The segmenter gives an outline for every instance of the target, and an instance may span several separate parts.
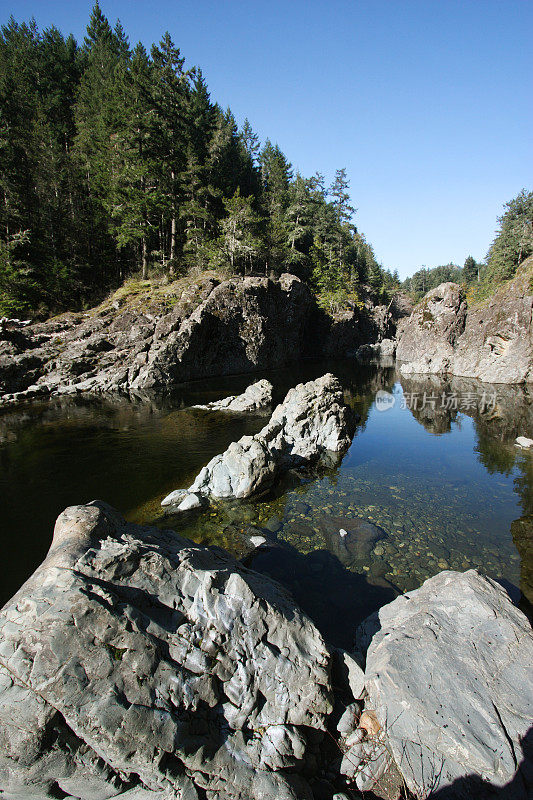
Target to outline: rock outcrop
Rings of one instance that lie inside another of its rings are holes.
[[[465,573],[445,571],[428,580],[418,589],[396,599],[367,620],[358,631],[358,644],[366,653],[365,687],[369,696],[365,705],[375,712],[383,736],[383,749],[392,754],[409,787],[417,797],[424,798],[432,791],[448,787],[450,792],[442,797],[492,797],[491,789],[482,785],[485,779],[494,789],[512,784],[512,792],[501,795],[518,800],[527,800],[533,790],[533,764],[523,752],[527,735],[533,719],[533,682],[531,674],[533,659],[533,634],[528,620],[511,602],[507,594],[498,584],[471,570]],[[476,782],[477,793],[461,794],[466,776]]]
[[[270,488],[276,476],[283,470],[316,461],[319,457],[329,452],[340,453],[348,448],[354,431],[354,419],[351,410],[344,404],[342,387],[333,375],[327,374],[321,378],[298,385],[289,391],[285,399],[275,410],[268,424],[256,436],[244,436],[237,442],[233,442],[224,453],[214,457],[201,471],[188,490],[177,490],[163,499],[163,505],[178,505],[179,510],[187,510],[200,504],[200,498],[245,498]]]
[[[512,281],[503,285],[484,303],[468,308],[462,291],[456,284],[446,283],[429,292],[415,309],[408,320],[399,323],[397,356],[402,374],[446,373],[461,377],[476,378],[484,382],[520,384],[533,381],[533,256],[523,263]]]
[[[165,302],[145,300],[137,305],[132,301],[107,303],[85,314],[69,314],[24,328],[9,326],[0,331],[0,401],[6,402],[33,397],[84,392],[139,391],[160,388],[195,379],[278,368],[310,356],[347,356],[363,343],[375,341],[394,329],[394,320],[385,307],[367,307],[348,312],[340,319],[334,319],[319,308],[309,288],[294,275],[284,274],[277,280],[255,277],[235,278],[221,282],[211,276],[199,278]]]
[[[171,532],[128,524],[104,503],[68,508],[57,520],[52,547],[45,561],[0,613],[0,795],[18,800],[68,795],[86,800],[121,797],[137,800],[196,800],[200,797],[224,800],[303,800],[311,796],[307,782],[298,776],[314,753],[332,707],[328,652],[318,631],[277,583],[247,569],[225,553],[197,545]]]
[[[273,389],[272,385],[267,379],[263,379],[247,387],[245,391],[239,395],[229,397],[203,405],[195,405],[194,408],[213,411],[224,411],[236,413],[257,411],[266,409],[271,405]]]
[[[406,362],[401,367],[402,374],[423,373],[450,373],[456,343],[465,328],[467,305],[464,294],[460,287],[453,283],[444,283],[428,293],[413,311],[407,322],[400,326],[396,355],[398,361]]]
[[[384,339],[379,342],[372,344],[364,344],[359,347],[356,352],[356,357],[361,360],[367,360],[385,358],[394,356],[396,351],[396,344],[395,340],[389,339]]]

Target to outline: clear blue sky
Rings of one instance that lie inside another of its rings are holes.
[[[306,177],[319,170],[330,181],[337,167],[347,167],[357,225],[373,245],[380,262],[406,276],[422,265],[432,266],[453,261],[461,265],[468,254],[483,258],[491,241],[504,203],[524,188],[532,190],[533,132],[533,0],[332,0],[158,0],[101,0],[102,9],[113,23],[119,17],[132,43],[141,40],[148,46],[168,29],[189,66],[201,65],[214,100],[231,107],[240,123],[247,116],[260,138],[277,142],[295,167]],[[0,19],[4,23],[12,12],[19,22],[34,16],[40,28],[54,24],[82,41],[92,3],[75,0],[0,0]]]

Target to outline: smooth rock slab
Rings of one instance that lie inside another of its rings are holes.
[[[194,544],[170,531],[127,524],[113,509],[101,503],[70,507],[57,520],[52,547],[45,561],[0,613],[0,792],[9,797],[56,797],[58,785],[69,795],[89,800],[117,796],[132,789],[178,800],[196,800],[196,786],[223,800],[262,800],[267,797],[293,800],[310,796],[304,782],[286,772],[305,756],[307,728],[323,729],[330,710],[329,654],[318,631],[278,584],[243,567],[227,554]]]
[[[518,779],[515,774],[524,757],[521,743],[533,721],[533,634],[528,620],[512,603],[506,592],[495,582],[471,570],[465,573],[446,571],[428,580],[418,589],[396,599],[367,620],[357,633],[361,647],[368,643],[365,684],[369,696],[367,707],[374,709],[386,732],[390,748],[409,788],[420,798],[428,797],[430,791],[447,786],[463,776],[476,775],[499,788],[513,780],[513,798],[527,800],[533,787],[524,785],[526,765]]]
[[[249,412],[264,409],[271,405],[273,389],[272,385],[267,379],[262,379],[247,387],[247,388],[242,394],[235,396],[231,396],[219,401],[215,401],[205,405],[197,405],[192,407],[206,410],[236,412],[234,413]]]

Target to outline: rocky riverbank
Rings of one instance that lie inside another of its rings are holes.
[[[357,789],[395,798],[404,781],[419,797],[488,796],[527,798],[533,785],[528,734],[533,712],[533,685],[528,670],[533,660],[533,638],[528,621],[498,585],[474,572],[443,572],[417,590],[394,600],[353,632],[356,646],[352,653],[332,648],[279,584],[243,566],[221,550],[200,546],[172,532],[129,524],[103,503],[68,508],[58,519],[47,559],[0,613],[0,789],[6,798],[32,800],[62,796],[84,800],[117,797],[129,800],[268,800],[314,800],[356,796]]]
[[[469,308],[464,292],[457,284],[445,283],[430,291],[416,307],[409,318],[399,324],[396,356],[403,374],[448,374],[460,377],[476,378],[484,382],[515,384],[533,382],[533,257],[529,257],[521,266],[513,280],[501,286],[490,299]]]
[[[394,333],[395,325],[391,311],[384,306],[367,306],[344,311],[333,318],[320,309],[310,289],[294,275],[284,274],[277,280],[252,277],[224,280],[208,275],[167,292],[163,300],[143,296],[142,302],[127,302],[121,295],[84,314],[69,314],[41,323],[22,327],[5,325],[0,332],[0,401],[85,392],[136,391],[168,387],[188,380],[277,368],[311,356],[343,356],[356,351],[362,344],[375,342]]]

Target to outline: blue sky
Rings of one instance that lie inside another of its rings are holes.
[[[141,40],[148,46],[168,29],[189,66],[201,65],[213,99],[232,109],[240,123],[247,116],[263,142],[268,137],[279,145],[297,170],[307,177],[319,170],[330,182],[336,168],[347,167],[357,225],[373,245],[379,260],[405,277],[420,267],[453,262],[462,264],[468,254],[484,258],[505,203],[525,188],[532,190],[533,70],[533,0],[296,0],[194,0],[160,0],[156,3],[139,0],[101,0],[102,9],[113,23],[119,17],[132,43]],[[75,0],[0,0],[0,20],[4,23],[12,12],[19,22],[34,16],[40,28],[54,24],[82,41],[92,3]]]

